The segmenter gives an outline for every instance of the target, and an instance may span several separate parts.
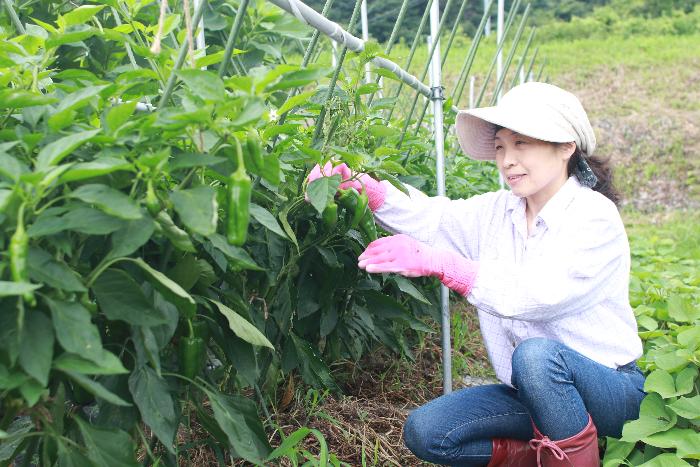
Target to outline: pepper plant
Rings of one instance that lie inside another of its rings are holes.
[[[430,331],[423,319],[437,316],[435,282],[366,274],[356,267],[357,257],[376,233],[365,198],[349,191],[335,198],[339,177],[327,177],[307,185],[305,179],[312,165],[333,159],[401,186],[398,179],[418,185],[431,173],[429,158],[402,167],[403,152],[395,149],[402,123],[384,120],[390,100],[363,98],[378,88],[361,82],[364,66],[378,49],[348,55],[331,98],[327,100],[327,80],[333,70],[323,64],[303,67],[283,62],[284,54],[310,31],[263,1],[246,9],[232,58],[225,55],[226,35],[237,13],[237,4],[214,0],[206,6],[206,53],[197,52],[178,69],[177,52],[187,42],[179,5],[158,26],[159,4],[113,1],[97,5],[50,2],[20,4],[16,11],[23,33],[8,16],[0,16],[0,82],[0,246],[0,389],[2,393],[0,462],[9,463],[18,457],[45,465],[136,465],[137,454],[149,462],[176,465],[197,442],[209,445],[222,462],[240,458],[257,464],[281,454],[270,447],[268,407],[280,383],[294,373],[313,387],[341,391],[327,364],[340,359],[356,360],[378,344],[410,357],[410,344],[417,331]],[[427,130],[404,142],[403,149],[422,154],[431,147],[430,134]],[[191,429],[194,423],[210,432],[211,438],[196,440]],[[177,79],[168,103],[161,94],[171,76]],[[204,69],[227,59],[229,74]],[[322,129],[312,125],[322,108],[328,113]],[[158,34],[162,35],[159,51],[150,49]]]

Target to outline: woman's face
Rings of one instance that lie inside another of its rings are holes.
[[[496,134],[495,142],[496,156],[496,164],[505,182],[517,196],[540,200],[544,202],[554,195],[567,179],[567,163],[575,149],[575,143],[555,144],[525,136],[503,127]]]

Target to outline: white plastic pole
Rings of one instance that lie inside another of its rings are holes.
[[[504,27],[504,0],[498,0],[497,25],[497,44],[500,44],[502,40]],[[497,59],[497,63],[496,82],[500,82],[503,71],[502,56],[502,48],[498,51]],[[499,184],[502,190],[505,186],[504,181],[502,176],[499,172]],[[500,101],[502,94],[502,90],[499,90],[497,101]]]
[[[434,0],[431,5],[430,18],[430,44],[435,46],[433,54],[430,58],[430,78],[432,109],[436,150],[437,195],[444,197],[446,193],[445,186],[444,135],[443,118],[443,89],[441,85],[441,57],[438,31],[440,11],[439,0]],[[443,385],[444,395],[452,392],[451,335],[450,327],[449,290],[445,286],[441,284],[441,319],[442,341]]]
[[[520,69],[519,76],[519,80],[520,84],[523,84],[525,81],[525,72],[524,68],[521,67]]]
[[[490,35],[491,29],[491,20],[490,15],[486,23],[484,30],[484,36],[487,37]],[[488,7],[488,4],[489,0],[483,0],[484,10]]]
[[[497,44],[501,43],[503,37],[504,23],[504,0],[498,0],[497,23]],[[497,59],[496,82],[500,82],[503,71],[503,47],[498,51]],[[502,94],[502,91],[499,91],[499,101]]]
[[[367,0],[363,0],[361,4],[360,17],[361,15],[361,28],[362,40],[366,42],[369,38],[368,29],[367,6]],[[369,63],[365,63],[365,83],[371,82],[370,65]]]
[[[195,40],[196,49],[205,51],[206,47],[204,31],[204,20],[203,15],[199,23],[196,28],[198,32]],[[199,8],[199,4],[203,1],[201,0],[194,0],[194,6],[195,12]],[[206,66],[202,66],[201,69],[206,70],[207,68]]]
[[[475,78],[476,78],[473,74],[470,78],[469,93],[469,109],[474,108],[475,94]]]

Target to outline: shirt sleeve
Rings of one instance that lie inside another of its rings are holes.
[[[488,205],[493,202],[495,192],[478,195],[465,199],[452,200],[442,196],[429,196],[412,186],[404,183],[408,191],[407,195],[387,181],[382,181],[387,190],[384,203],[374,213],[375,221],[383,228],[393,234],[406,234],[419,241],[435,247],[446,248],[460,253],[470,259],[474,259],[478,253],[478,229],[481,224],[480,220],[489,209]]]
[[[559,241],[544,253],[521,264],[506,260],[485,260],[479,263],[479,271],[467,300],[485,312],[505,318],[529,321],[549,321],[582,312],[605,300],[613,292],[609,289],[619,282],[615,276],[629,274],[625,255],[629,256],[629,244],[621,221],[615,209],[616,220],[604,214],[570,225],[558,233]]]

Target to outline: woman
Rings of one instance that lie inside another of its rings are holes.
[[[624,421],[638,418],[645,378],[635,363],[643,352],[628,294],[630,259],[628,240],[618,211],[609,168],[593,156],[595,137],[584,108],[574,95],[550,84],[531,82],[512,88],[496,106],[460,112],[455,125],[461,148],[473,159],[494,160],[509,189],[458,200],[427,196],[408,186],[410,197],[386,182],[379,182],[364,174],[353,175],[344,164],[325,171],[343,174],[344,186],[366,189],[376,221],[394,235],[373,241],[359,257],[359,267],[371,273],[392,272],[410,277],[434,276],[476,306],[487,353],[501,383],[463,389],[431,401],[410,413],[404,428],[404,443],[422,460],[448,465],[533,466],[599,466],[597,436],[620,436]],[[322,175],[318,166],[309,177],[310,181]]]

